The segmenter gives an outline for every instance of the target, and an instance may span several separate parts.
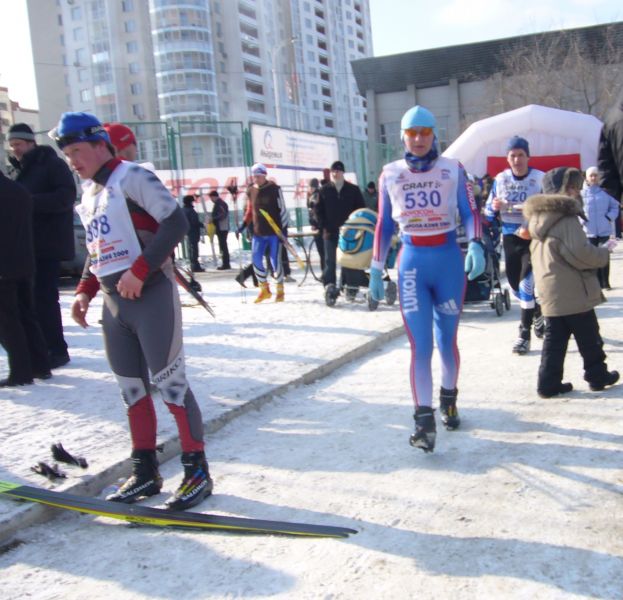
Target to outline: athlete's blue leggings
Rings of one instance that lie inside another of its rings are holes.
[[[398,279],[400,306],[411,349],[410,379],[413,399],[416,406],[432,406],[433,394],[431,364],[433,345],[433,332],[441,357],[441,387],[451,390],[456,387],[460,361],[457,343],[457,332],[466,284],[463,255],[459,246],[454,239],[441,246],[429,247],[413,246],[406,239],[400,254],[398,268]]]
[[[252,241],[252,260],[255,274],[259,282],[263,283],[267,281],[267,271],[264,265],[264,257],[267,246],[269,249],[270,260],[275,278],[278,283],[283,283],[284,275],[281,259],[281,246],[279,238],[275,235],[263,236],[258,236],[254,235]]]

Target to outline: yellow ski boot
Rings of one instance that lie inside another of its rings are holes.
[[[268,282],[264,282],[260,284],[260,291],[257,297],[253,303],[259,303],[272,297],[272,294],[270,290]]]
[[[277,283],[277,290],[275,302],[282,302],[285,300],[284,285],[283,283]]]

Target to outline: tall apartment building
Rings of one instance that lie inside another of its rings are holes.
[[[117,120],[135,124],[143,144],[141,156],[160,165],[167,152],[162,129],[146,123],[164,121],[175,123],[184,167],[241,165],[242,155],[241,125],[255,122],[362,140],[367,139],[365,98],[360,97],[349,62],[372,54],[369,0],[135,0],[28,0],[29,15],[42,127],[52,127],[64,110],[90,110],[103,120]],[[230,125],[214,126],[214,122],[234,122]]]

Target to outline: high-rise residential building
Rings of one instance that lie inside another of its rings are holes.
[[[253,122],[361,140],[367,140],[365,99],[359,95],[349,62],[372,54],[369,0],[145,0],[28,0],[29,15],[42,127],[52,127],[63,110],[91,111],[104,121],[123,121],[137,125],[143,157],[160,165],[168,150],[163,128],[148,123],[166,121],[174,125],[184,167],[222,166],[242,164],[242,128]]]

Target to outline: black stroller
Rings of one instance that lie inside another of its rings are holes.
[[[466,303],[489,302],[490,306],[498,316],[502,316],[505,309],[510,311],[511,303],[509,288],[502,288],[500,273],[500,247],[501,241],[500,226],[497,221],[490,222],[483,219],[482,241],[484,246],[486,264],[484,272],[474,280],[468,281],[464,301]],[[462,250],[466,253],[468,242],[459,237]]]

